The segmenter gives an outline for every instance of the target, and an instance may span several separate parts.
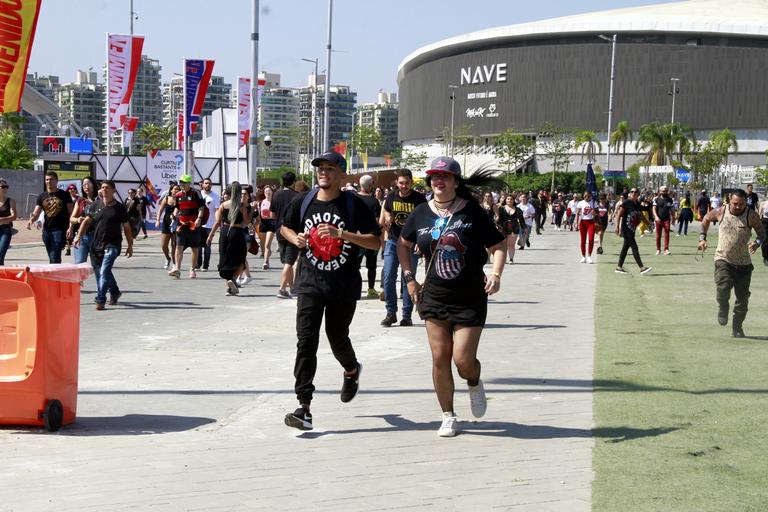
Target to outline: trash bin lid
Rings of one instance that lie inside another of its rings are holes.
[[[36,278],[54,281],[74,283],[83,281],[93,273],[92,267],[87,263],[76,264],[67,263],[63,264],[37,264],[9,266],[2,267],[5,272],[12,272],[17,271],[20,273],[27,272],[31,274]]]

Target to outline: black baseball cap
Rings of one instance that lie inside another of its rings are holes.
[[[445,156],[440,156],[432,161],[426,173],[427,175],[441,173],[449,173],[457,176],[461,176],[461,166],[455,159]]]
[[[340,154],[334,151],[327,151],[321,155],[311,161],[311,165],[315,167],[319,167],[322,162],[329,162],[336,165],[340,167],[342,171],[346,173],[347,167],[346,159]]]

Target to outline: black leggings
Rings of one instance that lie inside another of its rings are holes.
[[[633,256],[638,266],[642,268],[643,264],[639,254],[639,250],[636,241],[634,232],[627,229],[622,229],[623,245],[618,263],[618,267],[623,267],[628,251],[631,248]]]

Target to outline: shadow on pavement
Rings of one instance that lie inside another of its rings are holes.
[[[181,309],[188,310],[192,309],[196,310],[211,309],[215,309],[211,306],[201,306],[196,303],[192,302],[134,302],[120,301],[119,305],[130,308],[139,309],[149,309],[153,310],[168,309]]]
[[[719,388],[699,390],[679,389],[639,384],[627,381],[602,379],[594,380],[558,379],[526,378],[492,378],[484,380],[487,392],[491,393],[489,385],[513,385],[546,386],[542,389],[536,389],[536,392],[648,392],[675,392],[696,395],[723,394],[768,394],[768,389],[754,388]],[[504,392],[529,392],[533,390],[502,390],[494,389],[493,393]]]
[[[489,304],[540,304],[540,302],[538,301],[505,301],[489,300]]]
[[[164,415],[134,414],[111,417],[78,417],[73,425],[61,428],[62,435],[79,436],[140,435],[148,435],[188,431],[215,422],[214,418]]]
[[[583,429],[551,426],[545,425],[527,425],[511,422],[486,421],[473,420],[459,422],[459,435],[472,435],[502,437],[509,437],[521,439],[591,438],[589,437],[605,438],[607,442],[616,443],[634,439],[660,436],[678,430],[677,428],[665,427],[645,429],[626,427]],[[303,432],[296,438],[305,439],[315,439],[327,435],[336,435],[409,431],[437,431],[441,422],[416,423],[397,414],[383,415],[357,416],[361,418],[381,418],[387,422],[388,426],[343,430],[338,430]]]

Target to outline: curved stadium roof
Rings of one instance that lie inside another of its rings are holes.
[[[408,55],[398,67],[398,80],[405,71],[425,61],[495,44],[534,37],[562,36],[567,34],[647,32],[708,34],[713,35],[734,35],[758,38],[768,38],[768,0],[689,0],[680,2],[635,7],[588,13],[495,28],[469,33],[443,40],[421,48]]]

